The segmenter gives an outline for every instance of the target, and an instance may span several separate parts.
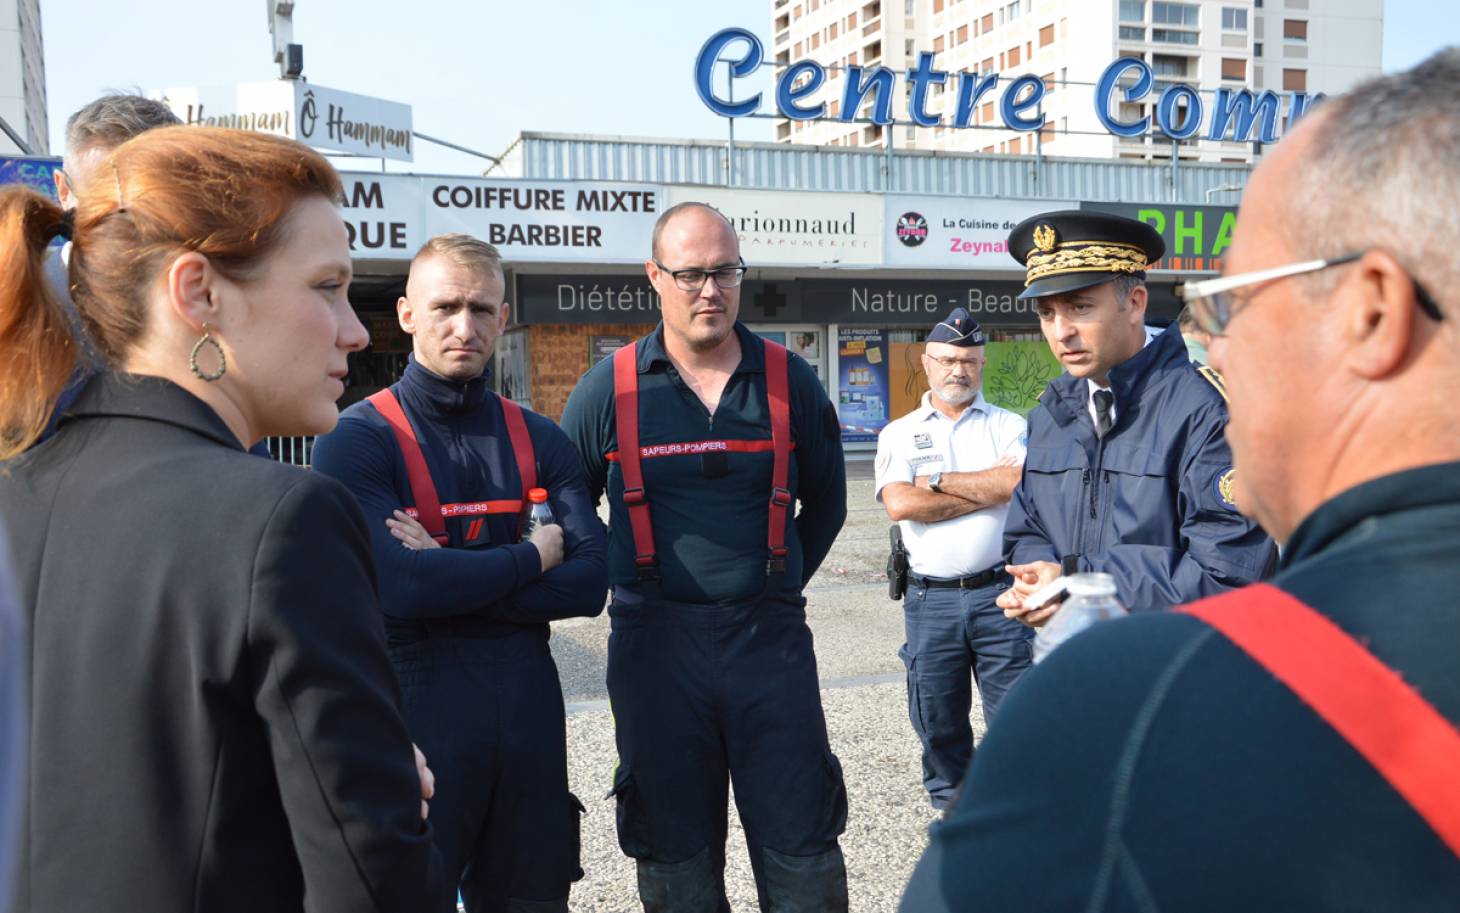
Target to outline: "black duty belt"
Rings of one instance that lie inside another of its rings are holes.
[[[945,579],[941,578],[923,577],[913,574],[909,574],[909,583],[912,587],[924,588],[980,589],[994,582],[1005,573],[1002,564],[975,575],[966,577]]]

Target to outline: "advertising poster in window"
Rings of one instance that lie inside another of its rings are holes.
[[[528,334],[524,331],[504,333],[497,341],[496,354],[499,394],[531,409],[530,370],[528,355]]]
[[[878,329],[840,328],[838,338],[840,383],[837,407],[843,442],[875,442],[880,431],[889,421],[890,390],[889,385],[889,353],[885,331]]]
[[[594,365],[603,360],[611,357],[621,348],[628,345],[633,341],[630,336],[614,334],[612,335],[589,335],[589,350],[590,366]]]
[[[987,360],[983,376],[983,393],[988,402],[1026,417],[1038,402],[1038,398],[1050,381],[1064,370],[1044,340],[991,342],[985,347]]]

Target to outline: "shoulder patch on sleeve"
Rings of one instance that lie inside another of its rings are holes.
[[[1224,401],[1228,401],[1228,396],[1224,380],[1219,372],[1207,365],[1202,365],[1197,368],[1197,372],[1213,386]]]
[[[1230,467],[1217,475],[1214,480],[1214,491],[1220,503],[1230,511],[1236,512],[1237,508],[1234,488],[1235,470]]]

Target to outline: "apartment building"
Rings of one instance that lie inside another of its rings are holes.
[[[775,139],[787,143],[954,151],[1062,156],[1170,159],[1174,147],[1182,160],[1249,162],[1261,151],[1252,144],[1205,140],[1206,128],[1176,144],[1154,127],[1140,138],[1117,138],[1103,128],[1095,110],[1095,84],[1106,67],[1121,56],[1143,58],[1155,75],[1154,89],[1135,103],[1116,102],[1111,113],[1128,122],[1152,115],[1161,92],[1173,82],[1197,88],[1208,108],[1218,88],[1271,90],[1282,97],[1285,116],[1292,92],[1335,94],[1380,70],[1384,0],[772,0],[774,61],[778,68],[809,58],[828,67],[827,81],[810,100],[827,102],[827,118],[813,121],[776,120]],[[1000,74],[1000,87],[977,106],[968,127],[951,126],[959,89],[956,77],[930,88],[925,110],[942,121],[934,127],[915,127],[908,116],[908,82],[898,79],[891,126],[837,121],[849,65],[907,71],[922,52],[933,52],[938,71]],[[1008,130],[998,113],[999,93],[1008,80],[1024,73],[1043,77],[1047,91],[1042,107],[1047,126],[1039,135]]]
[[[44,155],[49,151],[48,125],[39,0],[0,0],[0,116],[29,145],[31,154]],[[21,151],[4,132],[0,130],[0,154],[17,154]]]

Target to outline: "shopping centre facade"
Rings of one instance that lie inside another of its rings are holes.
[[[916,355],[927,330],[954,307],[964,307],[991,332],[984,389],[992,401],[1025,412],[1059,367],[1048,354],[1031,307],[1018,299],[1024,273],[1004,249],[1009,228],[1030,215],[1055,209],[1100,208],[1147,220],[1164,233],[1170,255],[1150,273],[1152,324],[1175,319],[1177,281],[1218,270],[1236,218],[1232,206],[1250,170],[1244,164],[1166,163],[914,151],[897,152],[788,145],[523,133],[486,178],[346,171],[344,209],[356,263],[351,298],[372,335],[371,348],[353,356],[349,403],[398,378],[411,345],[394,316],[412,255],[431,235],[465,231],[499,246],[505,266],[511,325],[499,344],[492,373],[499,392],[556,419],[578,379],[593,363],[656,326],[660,304],[644,273],[654,221],[670,206],[690,200],[712,204],[734,222],[749,271],[742,289],[740,319],[758,333],[787,345],[813,365],[837,407],[848,450],[871,448],[881,425],[911,408],[923,389]],[[0,177],[46,189],[55,160],[11,159],[0,162]],[[284,458],[307,463],[307,444],[281,447]]]
[[[505,257],[511,322],[496,355],[495,379],[502,393],[555,418],[584,370],[657,324],[659,303],[643,272],[654,221],[669,206],[695,200],[715,206],[735,224],[749,271],[741,291],[740,319],[753,330],[787,345],[811,362],[837,405],[848,448],[870,447],[883,423],[909,409],[922,391],[916,345],[943,314],[960,305],[991,331],[986,388],[991,399],[1024,412],[1059,367],[1047,354],[1032,308],[1018,300],[1024,273],[1005,249],[1009,229],[1028,216],[1055,209],[1101,208],[1152,221],[1166,238],[1170,256],[1151,273],[1152,323],[1168,323],[1178,312],[1173,285],[1188,276],[1216,271],[1231,237],[1236,211],[1217,202],[1234,200],[1249,172],[1246,165],[1170,164],[919,152],[885,153],[867,150],[523,133],[487,178],[347,173],[345,213],[358,263],[353,298],[372,332],[373,348],[359,359],[352,395],[364,395],[399,372],[410,343],[395,325],[394,308],[411,255],[430,235],[465,231],[497,245]]]

